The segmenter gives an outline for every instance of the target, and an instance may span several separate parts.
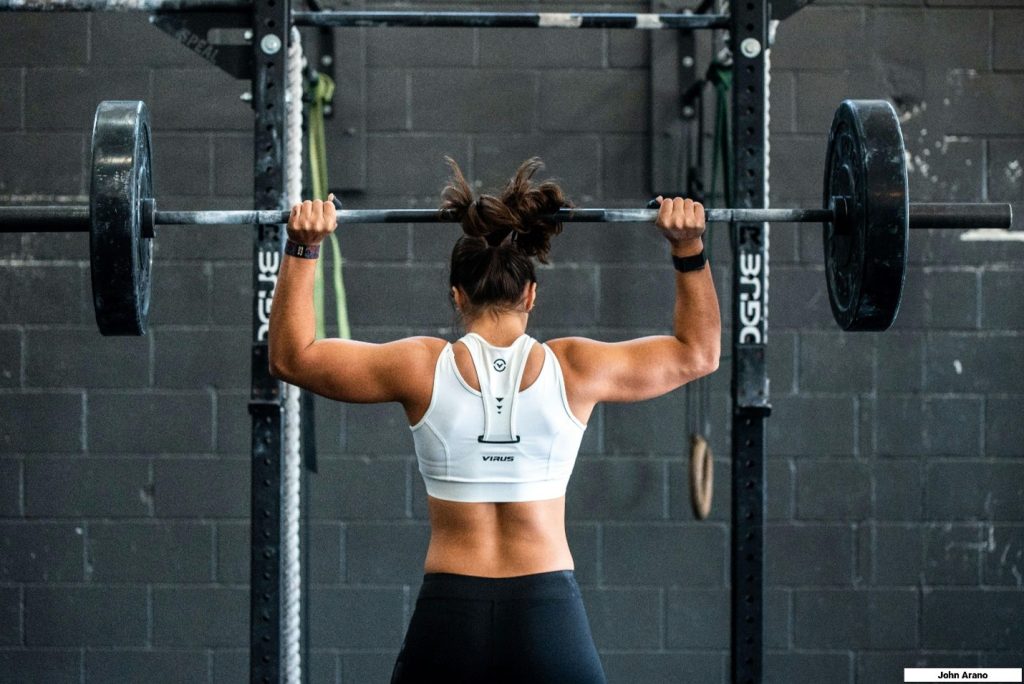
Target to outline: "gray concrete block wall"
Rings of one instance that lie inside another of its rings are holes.
[[[250,238],[249,228],[163,230],[156,247],[152,334],[140,340],[103,339],[93,329],[85,236],[0,235],[0,682],[237,682],[247,677]],[[852,337],[835,331],[825,295],[818,230],[773,226],[769,353],[774,411],[769,423],[765,618],[766,682],[897,682],[903,666],[1018,666],[1023,663],[1024,481],[1023,244],[960,242],[955,234],[914,232],[904,307],[892,332]],[[354,45],[366,74],[366,159],[338,160],[365,169],[366,193],[348,200],[351,206],[431,206],[444,180],[443,153],[455,156],[471,178],[492,187],[524,157],[539,153],[581,204],[631,205],[647,197],[647,40],[640,33],[369,30]],[[772,80],[772,202],[817,204],[826,133],[834,106],[842,97],[889,98],[901,111],[916,200],[1010,201],[1024,211],[1024,53],[1018,38],[1024,15],[1017,0],[821,0],[779,27]],[[568,532],[598,645],[611,682],[723,682],[728,678],[729,363],[712,380],[712,441],[718,469],[713,516],[700,524],[690,514],[684,461],[686,393],[636,405],[599,407],[591,420],[568,501]],[[0,31],[0,201],[83,201],[92,109],[104,97],[144,97],[153,111],[156,185],[164,208],[246,207],[251,203],[251,113],[237,97],[246,90],[132,15],[7,16]],[[317,400],[320,471],[306,483],[311,513],[311,682],[385,682],[411,612],[427,537],[425,497],[401,411],[394,406],[349,406]],[[553,265],[542,268],[536,328],[543,338],[574,333],[614,340],[668,329],[671,275],[659,237],[641,226],[572,228],[556,240]],[[353,227],[343,234],[350,313],[357,337],[380,340],[416,333],[453,334],[444,270],[451,228]],[[730,301],[728,243],[718,236],[712,258],[723,304]]]

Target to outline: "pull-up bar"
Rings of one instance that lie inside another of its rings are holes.
[[[293,12],[293,22],[300,26],[335,27],[370,26],[497,28],[584,28],[633,29],[640,30],[724,28],[728,26],[728,17],[724,15],[696,14],[591,13],[434,11],[430,12],[402,11],[322,11],[318,12]]]
[[[385,27],[480,28],[554,28],[631,29],[642,30],[727,28],[729,16],[716,14],[672,13],[655,14],[641,13],[602,13],[431,11],[332,11],[292,11],[292,23],[298,26],[337,27]],[[250,0],[0,0],[0,12],[74,12],[107,11],[171,12],[184,11],[222,11],[243,10],[253,7]]]

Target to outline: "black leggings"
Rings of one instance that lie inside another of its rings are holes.
[[[488,578],[442,573],[426,573],[406,636],[392,675],[391,684],[419,684],[427,682],[468,683],[604,684],[606,680],[594,644],[577,583],[572,571],[566,570],[507,578]]]

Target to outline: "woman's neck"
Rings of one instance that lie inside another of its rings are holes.
[[[508,346],[525,333],[528,318],[528,314],[519,312],[510,312],[495,315],[484,314],[474,319],[465,321],[466,332],[476,333],[495,346]]]

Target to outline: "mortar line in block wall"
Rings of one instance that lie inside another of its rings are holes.
[[[24,327],[18,328],[19,340],[19,371],[18,388],[22,389],[26,386],[27,376],[26,378],[27,368],[27,335]]]
[[[153,648],[153,634],[154,630],[153,589],[152,585],[146,585],[146,592],[147,623],[146,638],[146,644],[149,649]]]
[[[212,132],[205,135],[206,140],[207,150],[208,168],[207,191],[208,195],[212,197],[216,196],[215,178],[216,176],[216,163],[214,150],[215,146],[215,136]]]
[[[88,441],[88,429],[87,431],[89,411],[88,410],[88,390],[83,390],[81,394],[82,407],[80,426],[80,449],[83,454],[89,454]]]
[[[670,503],[671,489],[669,481],[670,475],[669,459],[661,459],[662,499],[661,513],[663,519],[667,520],[671,518]]]
[[[89,542],[87,533],[88,527],[88,521],[82,520],[76,528],[76,532],[82,539],[82,571],[83,583],[89,583],[91,579],[91,570],[89,560]],[[26,583],[21,583],[24,590]]]
[[[981,395],[980,402],[980,407],[979,418],[980,422],[979,429],[979,454],[984,458],[991,458],[987,452],[986,427],[988,412],[988,399],[987,395]]]
[[[413,113],[412,109],[413,95],[413,80],[411,71],[407,70],[404,75],[405,85],[404,93],[405,121],[405,131],[411,131],[413,127]]]
[[[862,403],[860,395],[854,394],[852,397],[852,418],[853,422],[852,429],[852,451],[851,455],[856,463],[862,461],[862,451],[860,448],[861,422],[861,409]]]
[[[219,417],[220,413],[219,406],[219,397],[218,392],[214,389],[209,389],[209,394],[211,401],[211,443],[211,453],[219,453]]]
[[[989,22],[988,41],[988,72],[995,72],[995,11],[990,8],[988,15]],[[987,165],[983,168],[987,169]]]
[[[210,554],[211,560],[210,571],[211,575],[208,581],[215,582],[220,578],[220,561],[218,553],[219,539],[219,534],[220,526],[215,523],[208,526],[211,528],[210,541]]]

